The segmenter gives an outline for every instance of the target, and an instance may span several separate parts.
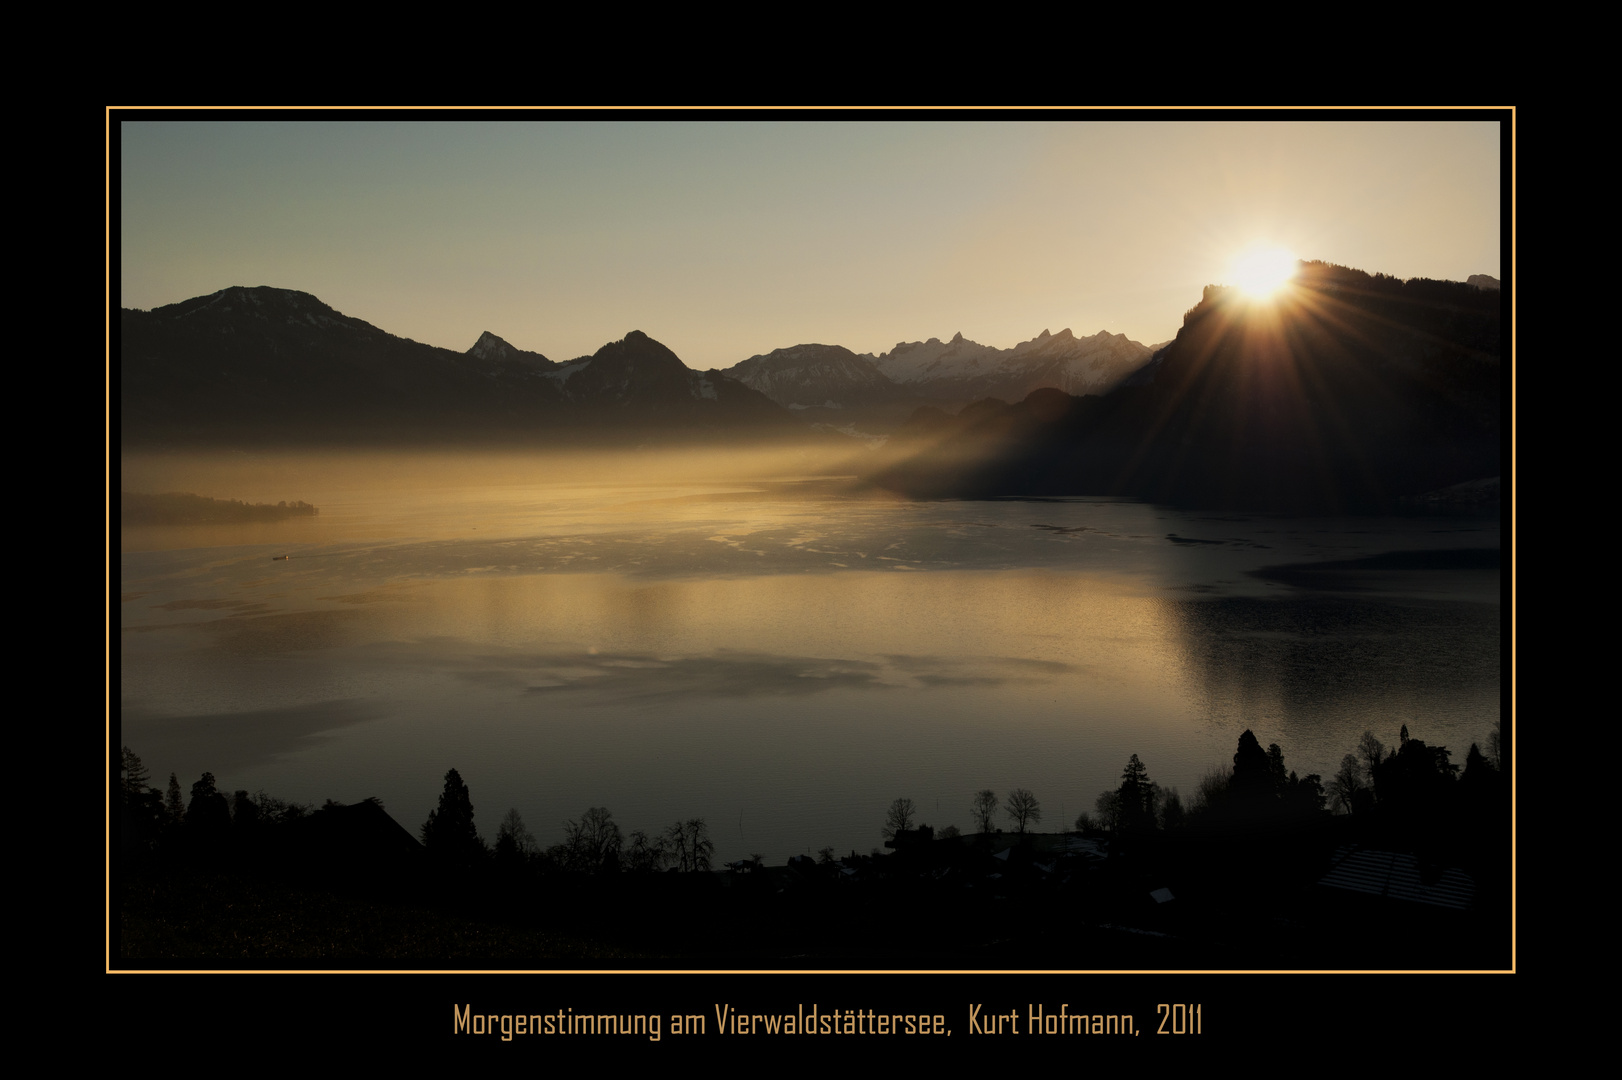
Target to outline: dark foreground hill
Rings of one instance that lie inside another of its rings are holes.
[[[1322,263],[1306,263],[1294,283],[1272,303],[1251,302],[1236,291],[1209,287],[1175,339],[1139,374],[1107,396],[1078,398],[1054,389],[1038,390],[1016,405],[988,399],[953,416],[920,409],[871,476],[877,484],[914,496],[1120,495],[1194,506],[1307,512],[1386,511],[1421,493],[1502,474],[1500,292],[1458,283],[1395,279]]]

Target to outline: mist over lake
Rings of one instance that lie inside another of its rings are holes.
[[[315,803],[377,797],[413,832],[435,805],[448,767],[466,779],[484,837],[515,807],[543,845],[560,841],[562,821],[603,805],[627,833],[697,816],[709,821],[719,860],[876,848],[889,802],[912,797],[925,823],[969,829],[973,793],[1024,786],[1041,798],[1043,829],[1067,829],[1138,753],[1154,781],[1190,796],[1207,768],[1229,763],[1241,730],[1281,746],[1289,769],[1329,777],[1366,728],[1390,743],[1400,726],[1462,759],[1471,742],[1484,742],[1500,712],[1500,621],[1497,517],[1316,519],[1184,511],[1112,499],[907,501],[858,493],[827,454],[664,453],[461,455],[126,455],[121,464],[125,491],[181,491],[251,501],[307,500],[320,515],[267,523],[125,528],[120,553],[119,735],[159,776],[215,773],[219,786]]]

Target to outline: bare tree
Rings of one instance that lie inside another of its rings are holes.
[[[911,830],[917,812],[913,800],[906,798],[897,798],[890,806],[882,833],[886,840],[893,840],[899,831]]]
[[[527,828],[516,808],[510,808],[502,820],[498,828],[495,850],[496,857],[502,862],[525,861],[538,851],[539,845]]]
[[[1352,813],[1357,794],[1367,788],[1363,776],[1364,768],[1357,755],[1348,753],[1344,755],[1338,771],[1330,784],[1330,792],[1335,808],[1346,813]]]
[[[654,873],[666,870],[672,861],[671,847],[665,835],[650,838],[646,832],[638,830],[631,834],[629,844],[625,850],[622,862],[626,869],[635,872]]]
[[[1101,828],[1112,833],[1118,829],[1121,815],[1121,803],[1119,789],[1110,789],[1099,794],[1095,802],[1095,808]]]
[[[666,830],[664,841],[668,846],[677,870],[681,872],[691,872],[708,871],[712,869],[714,846],[708,835],[707,825],[702,818],[693,818],[684,822],[678,821]]]
[[[1197,786],[1188,811],[1195,816],[1202,816],[1210,814],[1226,801],[1232,778],[1232,770],[1230,766],[1222,765],[1213,765],[1208,768]]]
[[[1371,782],[1375,771],[1386,757],[1386,748],[1372,732],[1365,730],[1359,741],[1358,752],[1365,766],[1367,775]],[[1402,730],[1406,734],[1406,726]]]
[[[1183,827],[1186,822],[1187,815],[1177,788],[1163,789],[1158,785],[1154,785],[1155,809],[1156,816],[1164,829],[1170,830]]]
[[[578,821],[564,822],[565,838],[563,849],[564,862],[568,869],[589,873],[596,873],[617,868],[619,854],[623,841],[619,825],[613,821],[611,812],[605,808],[595,807],[588,809]]]
[[[985,788],[975,795],[972,805],[972,816],[982,833],[992,832],[993,822],[1000,808],[1000,802],[994,791]]]
[[[1039,801],[1028,789],[1017,788],[1009,793],[1006,803],[1006,811],[1015,823],[1017,833],[1024,834],[1029,826],[1040,821],[1041,815]]]

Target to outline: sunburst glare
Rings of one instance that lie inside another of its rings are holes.
[[[1295,276],[1298,264],[1296,255],[1287,249],[1274,247],[1251,249],[1234,260],[1230,269],[1234,283],[1251,299],[1269,299]]]

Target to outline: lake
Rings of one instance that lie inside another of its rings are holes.
[[[1497,551],[1499,519],[1448,517],[1316,519],[1190,512],[1114,499],[917,503],[857,494],[815,456],[668,452],[601,455],[146,455],[121,461],[123,489],[316,504],[320,516],[264,524],[124,528],[119,556],[118,741],[134,749],[159,785],[174,771],[185,791],[207,769],[224,792],[242,789],[315,804],[376,796],[413,833],[436,804],[446,770],[455,766],[469,786],[483,837],[514,807],[543,846],[561,841],[563,820],[606,806],[627,835],[696,816],[708,821],[719,859],[874,849],[892,799],[911,797],[924,823],[970,830],[973,793],[1027,787],[1041,800],[1041,829],[1068,828],[1138,753],[1153,780],[1190,798],[1208,768],[1229,763],[1243,729],[1282,748],[1288,768],[1329,778],[1366,728],[1393,745],[1399,728],[1463,757],[1500,719],[1501,574],[1489,558],[1404,559],[1327,574],[1257,573],[1271,567],[1348,562],[1395,552]]]

